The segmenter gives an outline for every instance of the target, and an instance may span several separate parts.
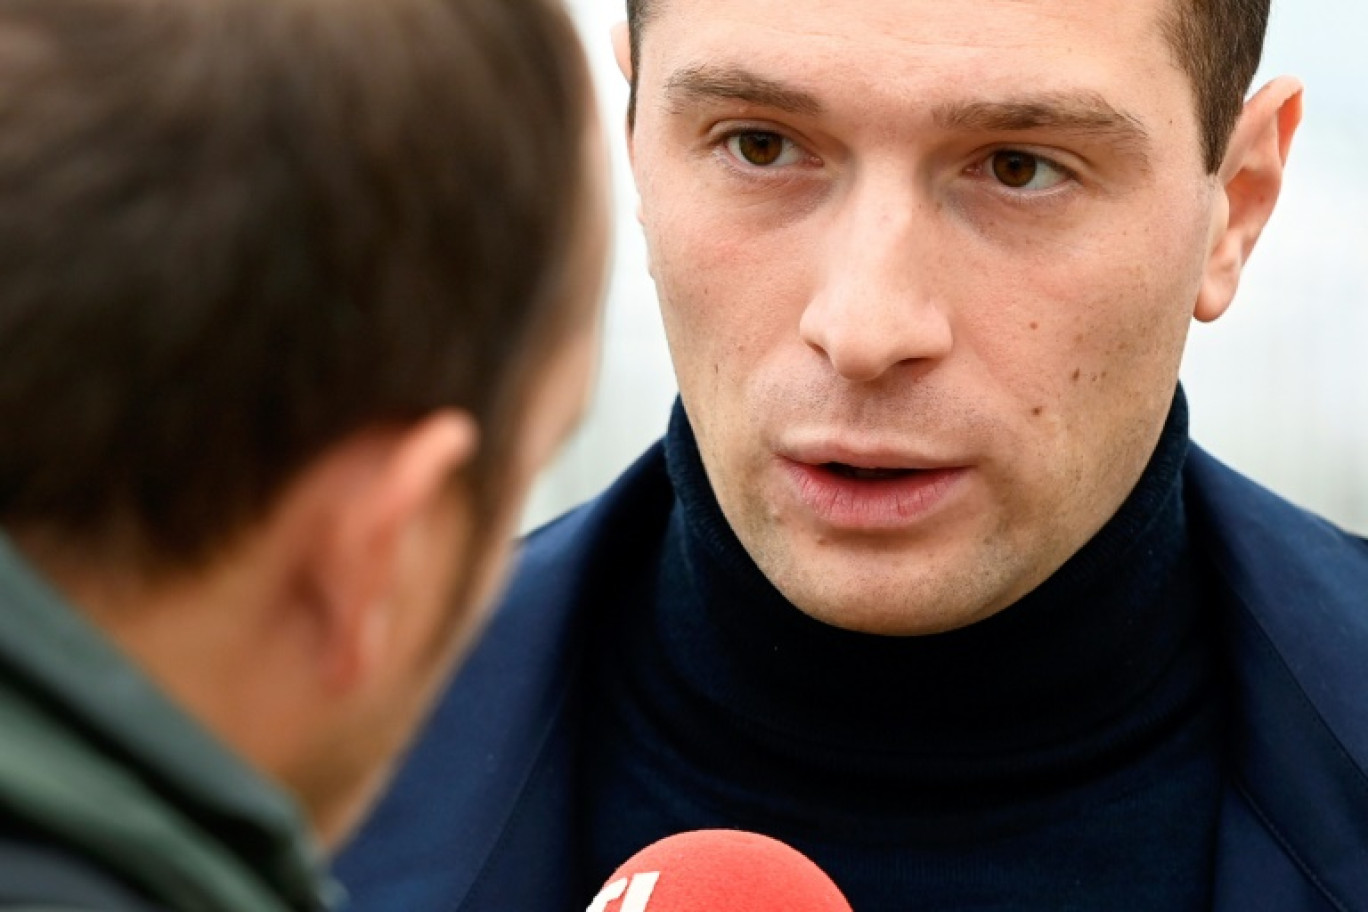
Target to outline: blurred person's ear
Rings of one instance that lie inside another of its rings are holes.
[[[633,71],[631,59],[629,25],[625,20],[612,26],[610,33],[613,50],[616,62],[621,73],[628,83],[632,83]]]
[[[302,632],[318,686],[333,696],[342,696],[367,682],[390,651],[400,625],[411,629],[418,621],[398,618],[398,612],[414,602],[405,596],[415,585],[447,586],[446,580],[425,577],[449,574],[461,558],[458,546],[469,534],[470,510],[452,483],[453,476],[473,459],[479,441],[475,421],[465,413],[442,410],[412,425],[368,432],[342,442],[309,468],[290,496],[298,499],[290,506],[303,518],[286,534],[298,537],[288,550],[296,556],[288,581],[294,592],[285,600],[295,614],[294,629]],[[441,597],[420,600],[444,607]]]
[[[1291,144],[1302,117],[1303,87],[1297,80],[1285,77],[1272,81],[1248,101],[1233,132],[1224,161],[1216,177],[1220,185],[1212,226],[1211,242],[1202,284],[1194,310],[1194,317],[1203,323],[1215,320],[1227,310],[1236,293],[1241,273],[1278,200]]]

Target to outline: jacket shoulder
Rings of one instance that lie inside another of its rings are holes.
[[[1368,677],[1363,671],[1368,665],[1368,543],[1287,502],[1196,449],[1187,466],[1187,494],[1196,540],[1216,575],[1224,610],[1220,626],[1229,678],[1231,763],[1234,784],[1251,810],[1248,824],[1262,828],[1333,908],[1361,908],[1368,900],[1368,776]],[[1258,879],[1245,860],[1238,860],[1238,879]]]
[[[1189,507],[1193,509],[1201,545],[1209,556],[1237,611],[1263,631],[1296,676],[1330,716],[1353,719],[1359,758],[1368,759],[1368,724],[1359,724],[1364,697],[1368,697],[1368,676],[1360,672],[1368,663],[1368,541],[1292,504],[1198,450],[1189,459],[1187,482]]]

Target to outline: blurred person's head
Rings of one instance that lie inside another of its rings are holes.
[[[603,165],[586,68],[570,21],[554,0],[0,0],[0,427],[0,525],[60,589],[211,730],[296,794],[324,842],[335,843],[354,822],[483,618],[527,487],[581,411],[595,354],[606,232]]]
[[[629,27],[617,35],[619,61],[633,86],[628,132],[648,249],[682,399],[721,509],[755,563],[796,607],[836,626],[894,635],[959,628],[1008,607],[1050,576],[1115,514],[1148,463],[1173,401],[1188,326],[1223,314],[1276,198],[1300,107],[1300,86],[1278,79],[1245,103],[1264,40],[1268,0],[992,0],[980,4],[943,0],[628,0]]]

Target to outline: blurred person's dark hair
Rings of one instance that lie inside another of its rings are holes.
[[[484,435],[467,483],[479,513],[498,502],[531,366],[590,314],[562,312],[584,180],[589,81],[571,23],[550,0],[0,0],[0,428],[0,522],[154,572],[190,569],[207,561],[267,509],[294,474],[331,443],[368,428],[393,426],[449,405],[471,412]]]

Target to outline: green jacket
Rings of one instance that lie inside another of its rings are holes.
[[[13,832],[36,833],[68,854],[135,887],[156,905],[178,912],[316,912],[327,909],[338,896],[294,802],[241,761],[175,705],[107,639],[47,585],[0,534],[0,826]]]

